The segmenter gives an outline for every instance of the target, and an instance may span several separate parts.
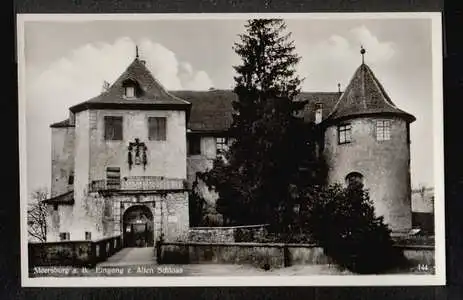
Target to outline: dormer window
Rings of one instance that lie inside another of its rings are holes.
[[[134,80],[130,79],[128,79],[123,82],[124,96],[126,98],[130,98],[128,99],[140,97],[139,96],[141,95],[141,90],[138,83]]]
[[[135,96],[135,87],[131,86],[126,86],[125,89],[125,96],[128,98],[134,98]]]

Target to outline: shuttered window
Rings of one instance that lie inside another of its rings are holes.
[[[123,118],[120,116],[106,116],[104,117],[105,129],[104,134],[105,140],[122,140],[123,134]]]
[[[107,167],[106,170],[106,174],[107,188],[110,189],[116,189],[116,190],[120,189],[120,184],[121,184],[120,180],[121,180],[120,172],[120,168],[118,167]]]
[[[148,122],[149,140],[161,141],[165,141],[166,139],[166,118],[164,117],[149,117]]]

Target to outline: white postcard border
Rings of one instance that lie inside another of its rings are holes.
[[[21,273],[22,287],[93,287],[176,286],[180,287],[185,286],[425,286],[445,285],[446,281],[445,250],[445,217],[444,194],[443,90],[442,81],[442,17],[440,12],[419,12],[417,13],[289,13],[247,14],[240,13],[230,14],[226,13],[216,14],[17,14],[18,108],[19,134],[20,188],[21,248]],[[35,278],[30,278],[28,269],[27,214],[27,171],[25,78],[24,23],[33,21],[80,22],[111,20],[130,20],[134,21],[151,20],[183,20],[190,19],[213,20],[260,18],[260,17],[292,19],[304,18],[319,19],[432,19],[433,75],[433,125],[435,201],[435,249],[436,275],[358,275],[266,276],[167,276],[145,277],[78,277],[56,278],[47,277]]]

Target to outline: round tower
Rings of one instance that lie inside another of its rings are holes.
[[[364,49],[362,48],[362,63],[357,70],[328,117],[322,124],[324,128],[324,147],[323,152],[328,165],[328,182],[347,185],[354,180],[359,180],[369,192],[377,216],[383,216],[385,221],[394,232],[401,232],[410,230],[412,226],[411,198],[410,157],[410,123],[415,122],[415,117],[399,109],[390,99],[370,68],[363,62]]]

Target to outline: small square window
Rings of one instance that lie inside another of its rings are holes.
[[[349,143],[352,141],[351,132],[351,125],[349,124],[338,125],[338,140],[339,144],[342,144]]]
[[[190,135],[188,138],[188,154],[191,155],[200,155],[201,153],[201,141],[200,136],[194,135]]]
[[[376,122],[376,139],[379,141],[383,141],[390,140],[390,137],[391,125],[389,120],[379,120],[377,121]]]
[[[91,232],[87,232],[89,231],[85,232],[85,240],[91,240]]]

